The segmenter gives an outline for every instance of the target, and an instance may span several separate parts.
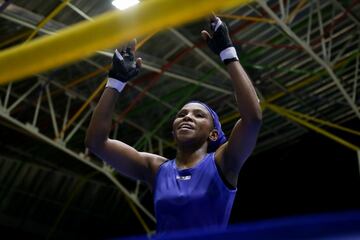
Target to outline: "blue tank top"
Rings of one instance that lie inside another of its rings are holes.
[[[155,213],[157,221],[157,233],[165,233],[170,231],[194,228],[206,228],[210,227],[223,228],[227,226],[231,211],[236,192],[236,189],[231,190],[225,184],[221,178],[215,164],[214,153],[209,153],[195,166],[191,168],[180,170],[177,169],[175,160],[169,160],[162,164],[159,169],[156,178],[154,190],[154,199]]]

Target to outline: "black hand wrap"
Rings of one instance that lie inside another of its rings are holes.
[[[226,25],[217,17],[216,19],[211,21],[210,23],[211,29],[213,32],[212,38],[207,38],[207,43],[209,47],[215,54],[220,55],[222,61],[226,64],[227,64],[234,61],[238,61],[238,59],[235,48],[234,47],[231,38],[230,38],[228,29]]]
[[[116,49],[113,56],[112,61],[112,66],[108,74],[108,77],[114,79],[118,80],[124,83],[125,83],[135,77],[139,72],[139,66],[136,65],[135,61],[134,56],[130,48],[127,48],[126,51],[122,51],[120,54]]]

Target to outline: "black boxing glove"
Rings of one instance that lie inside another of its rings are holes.
[[[212,36],[207,32],[206,31],[202,31],[202,35],[206,40],[209,47],[215,54],[219,55],[224,64],[227,64],[234,61],[238,61],[239,60],[234,46],[233,45],[231,38],[230,38],[228,29],[226,25],[222,22],[220,18],[216,17],[211,20],[210,25],[212,32]]]
[[[109,70],[108,77],[108,81],[105,87],[115,88],[119,93],[124,88],[127,82],[137,76],[139,72],[140,68],[140,62],[136,61],[135,63],[134,54],[132,50],[129,46],[125,51],[120,52],[116,49],[113,56],[111,69]]]

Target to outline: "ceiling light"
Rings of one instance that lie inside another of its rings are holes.
[[[115,0],[112,2],[112,6],[113,5],[117,8],[121,10],[124,10],[139,3],[139,0]]]

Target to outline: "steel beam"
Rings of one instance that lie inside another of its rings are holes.
[[[45,90],[49,106],[51,118],[53,126],[54,132],[54,136],[58,136],[59,134],[59,132],[56,117],[55,111],[53,105],[52,100],[49,89],[49,86],[46,82],[45,89]]]
[[[93,112],[91,108],[84,114],[84,115],[72,130],[68,135],[67,133],[66,139],[64,141],[65,144],[67,144],[73,136],[80,128],[85,121],[90,115]]]
[[[72,151],[62,144],[57,142],[41,133],[37,132],[30,128],[25,124],[13,118],[4,112],[0,110],[0,116],[16,126],[21,129],[32,135],[42,141],[64,152],[83,163],[96,170],[100,172],[110,179],[121,191],[125,196],[132,200],[134,204],[142,210],[145,215],[149,217],[152,221],[156,221],[154,216],[136,199],[132,195],[113,175],[112,171],[106,168],[98,166],[94,161],[90,161],[88,157],[83,154]]]
[[[340,81],[333,71],[331,67],[312,50],[311,47],[302,40],[283,22],[268,6],[265,1],[261,0],[257,0],[257,1],[262,8],[276,21],[283,31],[285,31],[291,39],[292,39],[304,48],[305,51],[317,62],[324,68],[334,82],[341,93],[348,103],[348,104],[352,109],[358,118],[360,119],[360,113],[358,109],[347,92],[346,91],[340,82]]]
[[[222,88],[212,86],[209,84],[202,83],[197,80],[192,78],[167,71],[163,71],[163,75],[182,81],[184,81],[190,83],[197,84],[195,85],[201,84],[202,87],[206,88],[224,93],[229,92],[231,92],[227,90]],[[32,22],[30,23],[26,22],[22,20],[18,19],[5,11],[4,13],[0,13],[0,17],[16,23],[25,27],[31,28],[32,29],[36,29],[36,25],[33,24],[33,20],[31,19],[27,19]],[[159,73],[163,70],[158,66],[150,65],[146,63],[146,61],[142,64],[142,68],[151,71]],[[60,30],[58,29],[53,29],[43,28],[38,31],[47,34],[55,34],[54,30],[55,31]],[[112,57],[113,53],[106,52],[102,51],[97,51],[98,54],[104,55],[110,57]],[[17,11],[26,11],[23,9],[11,3],[11,7],[17,9]],[[63,24],[60,24],[54,21],[49,21],[52,23],[56,23],[56,25],[61,25],[63,29],[67,26]],[[86,59],[83,61],[91,61]],[[33,13],[31,13],[35,15],[33,16],[38,16]],[[28,11],[25,12],[28,13]],[[99,64],[98,67],[100,67]]]
[[[36,81],[38,82],[35,84],[29,89],[20,97],[10,106],[5,110],[10,113],[14,108],[18,106],[21,102],[33,92],[41,83],[40,81]]]
[[[359,54],[356,58],[355,71],[355,76],[353,86],[353,94],[352,98],[354,102],[355,103],[356,103],[357,93],[357,85],[359,78],[359,66],[360,68],[359,61]],[[357,49],[360,49],[360,40],[358,46],[359,48]]]
[[[41,87],[38,98],[36,106],[34,115],[32,123],[33,126],[36,126],[39,112],[41,104],[42,101],[41,101],[43,93],[43,86],[41,86]]]
[[[345,8],[339,1],[335,0],[331,0],[334,5],[335,5],[340,9],[346,13],[354,22],[355,23],[360,27],[360,22],[359,18],[350,11]]]
[[[316,0],[317,12],[319,26],[320,34],[321,44],[323,56],[324,59],[328,59],[325,43],[324,38],[325,37],[324,33],[322,17],[320,4],[320,0]]]

